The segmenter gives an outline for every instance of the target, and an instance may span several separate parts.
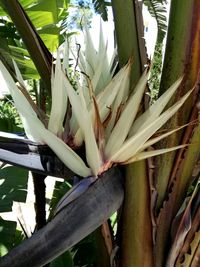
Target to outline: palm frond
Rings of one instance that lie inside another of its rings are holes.
[[[94,8],[96,12],[96,13],[100,14],[103,20],[106,21],[108,20],[107,7],[107,6],[111,4],[107,1],[103,0],[92,0],[93,4],[94,4]]]
[[[164,38],[166,34],[167,26],[167,21],[166,12],[165,1],[157,0],[144,0],[144,4],[147,6],[148,10],[152,17],[156,19],[158,30],[157,41],[161,43]]]

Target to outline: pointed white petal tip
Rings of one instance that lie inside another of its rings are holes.
[[[109,160],[115,162],[125,162],[136,155],[145,145],[145,144],[153,134],[167,122],[178,110],[183,104],[189,96],[193,90],[193,89],[189,91],[184,95],[184,96],[171,107],[168,109],[155,119],[155,117],[149,121],[148,125],[145,124],[145,128],[144,126],[131,137],[124,141],[124,142],[120,148],[112,154],[110,155]],[[149,117],[145,119],[149,120]]]
[[[137,154],[126,161],[121,163],[121,164],[126,165],[124,164],[129,164],[134,162],[146,159],[167,153],[183,148],[187,147],[189,145],[185,144],[187,145],[181,145],[170,148],[159,149],[157,150],[145,151],[138,153]]]

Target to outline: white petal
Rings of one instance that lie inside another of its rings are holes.
[[[91,175],[91,170],[87,167],[81,158],[67,145],[60,139],[46,129],[43,129],[42,133],[41,131],[41,135],[44,139],[46,143],[55,153],[65,165],[69,168],[75,173],[83,177],[86,177]]]
[[[23,85],[25,87],[24,81],[20,71],[15,61],[13,59],[13,63],[15,70],[15,71],[17,78],[21,85]]]
[[[84,136],[84,138],[86,146],[86,153],[87,161],[92,170],[94,175],[97,175],[102,163],[96,142],[92,125],[91,117],[87,109],[81,90],[77,93],[73,88],[65,76],[64,75],[64,80],[67,90],[68,95],[72,106],[73,111],[80,126],[80,128]]]
[[[15,83],[11,76],[7,70],[2,63],[1,61],[0,64],[0,69],[5,80],[8,86],[10,92],[14,101],[15,105],[20,115],[26,134],[29,139],[40,143],[44,142],[40,139],[40,136],[38,135],[34,125],[36,123],[39,121],[40,124],[44,126],[39,119],[38,119],[36,114],[32,108],[30,104],[26,98],[18,88]],[[27,118],[28,116],[32,118],[34,122],[32,126],[30,123],[28,119]]]
[[[60,139],[52,133],[46,129],[39,119],[37,117],[35,113],[27,100],[21,92],[19,91],[12,78],[0,61],[0,68],[5,79],[6,80],[16,106],[21,116],[23,124],[25,128],[26,132],[28,132],[28,137],[37,142],[44,143],[48,145],[63,162],[69,168],[74,172],[81,176],[85,177],[91,175],[91,171],[85,164],[81,158],[68,146]]]
[[[176,146],[171,148],[167,148],[155,150],[149,151],[141,152],[137,154],[122,164],[128,164],[138,161],[152,157],[163,154],[179,149],[186,147],[188,145],[178,145],[180,146]]]
[[[160,135],[156,137],[151,139],[144,144],[144,146],[142,146],[140,150],[142,150],[140,151],[144,150],[150,146],[151,146],[156,143],[174,133],[175,133],[175,132],[180,130],[188,125],[187,123],[186,125],[184,125],[173,130],[169,131],[166,133]]]
[[[130,77],[131,63],[129,62],[127,66],[127,71],[125,71],[122,79],[120,83],[120,89],[114,101],[114,103],[112,109],[112,115],[108,125],[106,129],[106,137],[109,137],[112,130],[116,122],[116,118],[118,113],[118,111],[121,105],[123,105],[126,101],[128,97],[130,84]]]
[[[95,68],[97,65],[97,53],[94,47],[92,40],[91,35],[87,27],[85,27],[85,47],[86,45],[85,52],[85,56],[88,62],[93,70],[93,74],[95,69]]]
[[[123,91],[126,90],[126,86],[124,86],[125,81],[127,81],[126,78],[124,82],[124,77],[125,77],[129,74],[130,68],[128,64],[121,69],[101,93],[96,97],[98,106],[99,108],[101,120],[104,121],[106,117],[109,113],[109,109],[113,103],[120,89],[121,90]]]
[[[87,161],[92,170],[94,175],[97,175],[100,168],[102,164],[102,160],[100,156],[100,154],[95,137],[93,126],[92,122],[91,117],[87,109],[85,101],[82,92],[81,94],[81,90],[79,90],[79,92],[83,108],[82,115],[83,113],[83,118],[85,118],[85,120],[82,119],[84,125],[82,127],[82,132],[84,135],[85,144],[86,154]]]
[[[110,111],[110,109],[113,103],[119,92],[119,90],[121,90],[120,92],[124,90],[126,90],[127,86],[124,86],[125,80],[124,82],[124,77],[128,77],[128,76],[130,72],[130,68],[128,64],[121,69],[106,87],[96,98],[98,106],[101,119],[102,123],[105,120]],[[89,112],[93,122],[94,125],[94,122],[95,116],[93,107],[91,104],[89,107]],[[79,129],[75,135],[76,140],[76,136],[80,142],[81,140],[81,129]]]
[[[134,92],[130,98],[123,111],[109,138],[107,143],[105,152],[107,157],[114,154],[122,145],[127,136],[131,126],[135,118],[138,111],[141,100],[145,89],[148,77],[147,71],[145,71],[137,84]]]
[[[149,109],[140,116],[138,118],[134,123],[130,131],[129,136],[131,136],[139,131],[140,131],[143,129],[153,121],[158,118],[161,113],[164,109],[167,104],[181,83],[182,82],[182,78],[180,78],[162,95],[158,98],[158,99],[153,105],[149,107]]]
[[[66,112],[67,106],[67,91],[64,85],[63,79],[63,75],[59,54],[57,54],[57,57],[55,69],[55,74],[53,78],[52,79],[52,103],[49,121],[48,128],[51,132],[60,137],[62,136],[63,130],[63,123]]]
[[[65,70],[68,75],[69,67],[69,50],[68,39],[66,39],[64,45],[64,49],[63,62],[63,66],[64,72]]]
[[[162,114],[155,120],[148,125],[143,129],[130,138],[126,141],[125,141],[123,145],[115,154],[110,157],[110,161],[117,162],[123,162],[134,156],[140,149],[144,144],[161,126],[165,124],[166,121],[176,113],[176,112],[182,105],[191,93],[194,90],[192,89],[171,107]]]
[[[91,171],[85,164],[81,158],[66,144],[63,141],[41,125],[39,119],[37,123],[36,124],[32,117],[28,117],[30,124],[35,124],[36,130],[42,141],[49,146],[63,163],[75,173],[83,177],[86,177],[91,175]]]

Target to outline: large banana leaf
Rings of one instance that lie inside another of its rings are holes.
[[[5,45],[0,44],[0,58],[5,60],[3,61],[7,63],[7,67],[12,74],[13,65],[10,61],[10,55],[12,55],[19,64],[20,70],[25,78],[39,78],[38,72],[43,80],[46,81],[47,86],[50,87],[48,80],[50,76],[52,60],[52,57],[47,48],[52,52],[56,50],[62,40],[60,37],[60,32],[62,29],[62,20],[67,18],[68,12],[67,10],[68,6],[68,1],[61,0],[59,1],[52,0],[48,1],[33,1],[29,0],[13,1],[6,1],[2,0],[0,3],[1,7],[0,12],[4,17],[2,28],[4,35],[4,41]],[[24,19],[26,16],[20,8],[19,3],[20,3],[31,21]],[[34,28],[38,30],[39,35],[35,32],[34,34]],[[7,29],[9,24],[13,31]],[[9,15],[15,24],[11,23]],[[19,41],[22,37],[23,43]],[[19,36],[17,32],[18,30],[21,36]],[[27,54],[26,48],[28,50]],[[44,46],[42,43],[43,40]]]
[[[17,167],[10,166],[6,166],[0,169],[0,211],[3,215],[4,212],[8,212],[12,211],[13,201],[20,202],[25,202],[26,200],[27,193],[28,175],[28,171]],[[17,225],[15,221],[11,221],[3,220],[0,216],[0,256],[3,256],[5,254],[16,245],[18,233],[21,241],[22,237],[20,233],[16,229]]]
[[[9,166],[11,167],[5,167],[1,169],[0,170],[0,178],[1,182],[0,193],[0,197],[1,201],[0,206],[0,212],[5,212],[12,211],[12,209],[13,201],[24,202],[26,201],[27,189],[28,175],[28,171],[25,170],[20,168]],[[18,177],[17,179],[15,178]]]

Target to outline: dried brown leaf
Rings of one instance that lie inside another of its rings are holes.
[[[173,266],[174,266],[175,262],[182,247],[187,234],[191,228],[192,224],[193,209],[195,205],[194,202],[197,201],[199,205],[199,198],[196,199],[196,197],[199,192],[199,184],[198,182],[189,201],[181,217],[175,236],[169,255],[166,266],[168,267]]]
[[[192,222],[191,228],[185,239],[183,247],[182,247],[177,260],[177,264],[183,262],[183,261],[185,257],[184,255],[188,253],[191,249],[190,250],[190,245],[192,242],[194,238],[196,232],[198,232],[198,230],[200,227],[200,219],[199,221],[200,215],[200,207],[199,207],[196,213]]]

